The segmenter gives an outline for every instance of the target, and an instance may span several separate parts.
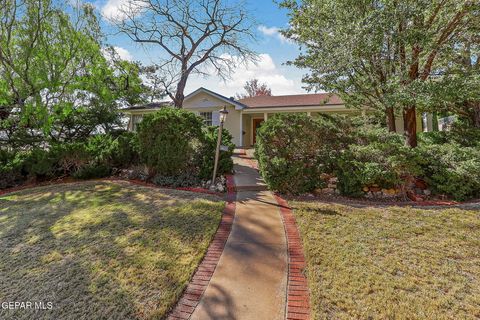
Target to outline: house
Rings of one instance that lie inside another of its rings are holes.
[[[344,103],[338,96],[326,93],[277,96],[260,96],[237,100],[222,95],[204,88],[200,88],[184,98],[183,108],[193,112],[203,118],[207,125],[219,125],[219,111],[225,106],[229,112],[224,126],[232,135],[234,144],[239,147],[249,147],[254,145],[256,141],[256,129],[270,116],[277,113],[292,113],[299,112],[314,116],[319,113],[352,114],[360,114],[365,111],[346,107]],[[156,112],[159,108],[171,105],[167,103],[153,103],[147,105],[132,107],[122,111],[130,117],[128,129],[133,131],[146,113]],[[403,132],[403,123],[400,117],[397,121],[398,132]],[[417,122],[418,130],[422,130],[422,120],[420,116]]]

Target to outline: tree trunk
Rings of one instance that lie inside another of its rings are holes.
[[[177,90],[175,93],[175,97],[173,100],[174,105],[175,103],[175,108],[183,108],[183,101],[185,97],[183,93],[185,92],[185,87],[187,86],[187,82],[189,74],[190,74],[187,70],[186,66],[182,66],[182,75],[180,79],[177,84]]]
[[[415,105],[410,107],[406,107],[404,110],[404,124],[406,140],[406,144],[412,148],[415,148],[417,145],[417,128],[416,109]]]
[[[473,126],[480,129],[480,102],[477,102],[473,104],[473,111],[472,118]]]
[[[389,131],[392,132],[396,132],[395,113],[393,107],[388,107],[386,110],[387,122],[387,126]]]
[[[184,92],[188,78],[188,74],[184,72],[177,85],[174,101],[174,104],[176,108],[183,108],[183,104],[185,96],[184,97]]]

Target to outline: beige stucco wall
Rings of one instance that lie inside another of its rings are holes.
[[[233,141],[236,146],[241,146],[248,147],[252,145],[253,139],[253,119],[264,118],[266,112],[270,116],[276,113],[282,112],[309,113],[314,117],[320,113],[335,114],[344,114],[359,115],[362,111],[354,109],[348,109],[343,106],[326,106],[299,108],[298,107],[289,109],[283,108],[279,110],[268,109],[260,110],[262,109],[255,110],[249,109],[243,110],[236,110],[234,105],[204,92],[200,92],[184,102],[184,109],[188,110],[197,114],[201,112],[219,112],[225,105],[229,113],[224,126],[230,133],[233,137]],[[403,133],[403,121],[402,117],[396,117],[397,133]],[[139,110],[131,112],[134,114],[143,114],[156,111],[157,110]],[[422,122],[420,114],[417,123],[418,131],[421,132],[422,128]],[[245,133],[242,140],[242,131],[246,132]]]
[[[240,110],[235,110],[234,106],[223,100],[217,98],[202,92],[184,102],[183,108],[198,114],[201,112],[217,112],[226,106],[229,113],[228,114],[224,126],[230,133],[233,137],[233,141],[236,146],[241,146],[240,135],[240,124],[241,114]]]

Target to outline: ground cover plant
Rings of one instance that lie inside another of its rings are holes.
[[[0,197],[0,301],[51,301],[54,309],[37,312],[32,310],[0,311],[0,318],[31,319],[40,315],[45,319],[158,319],[163,317],[178,299],[208,247],[220,221],[224,203],[214,196],[171,190],[165,190],[131,185],[125,182],[79,182],[31,189],[6,195]]]
[[[361,208],[342,205],[294,201],[291,203],[303,243],[307,264],[306,272],[311,295],[312,319],[477,319],[480,315],[480,254],[478,250],[480,243],[480,206],[475,210],[464,210],[457,208],[422,209],[393,207],[376,208],[370,207]]]

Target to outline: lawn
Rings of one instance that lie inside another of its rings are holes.
[[[35,188],[0,197],[0,302],[17,301],[52,302],[53,309],[44,311],[22,310],[10,311],[0,310],[0,318],[31,319],[161,319],[175,303],[203,256],[220,222],[224,202],[215,196],[137,186],[122,182],[86,182]]]
[[[308,202],[291,202],[302,237],[307,263],[307,277],[309,282],[314,319],[478,319],[480,315],[480,210],[440,209],[427,210],[395,207],[381,208],[364,208]]]

